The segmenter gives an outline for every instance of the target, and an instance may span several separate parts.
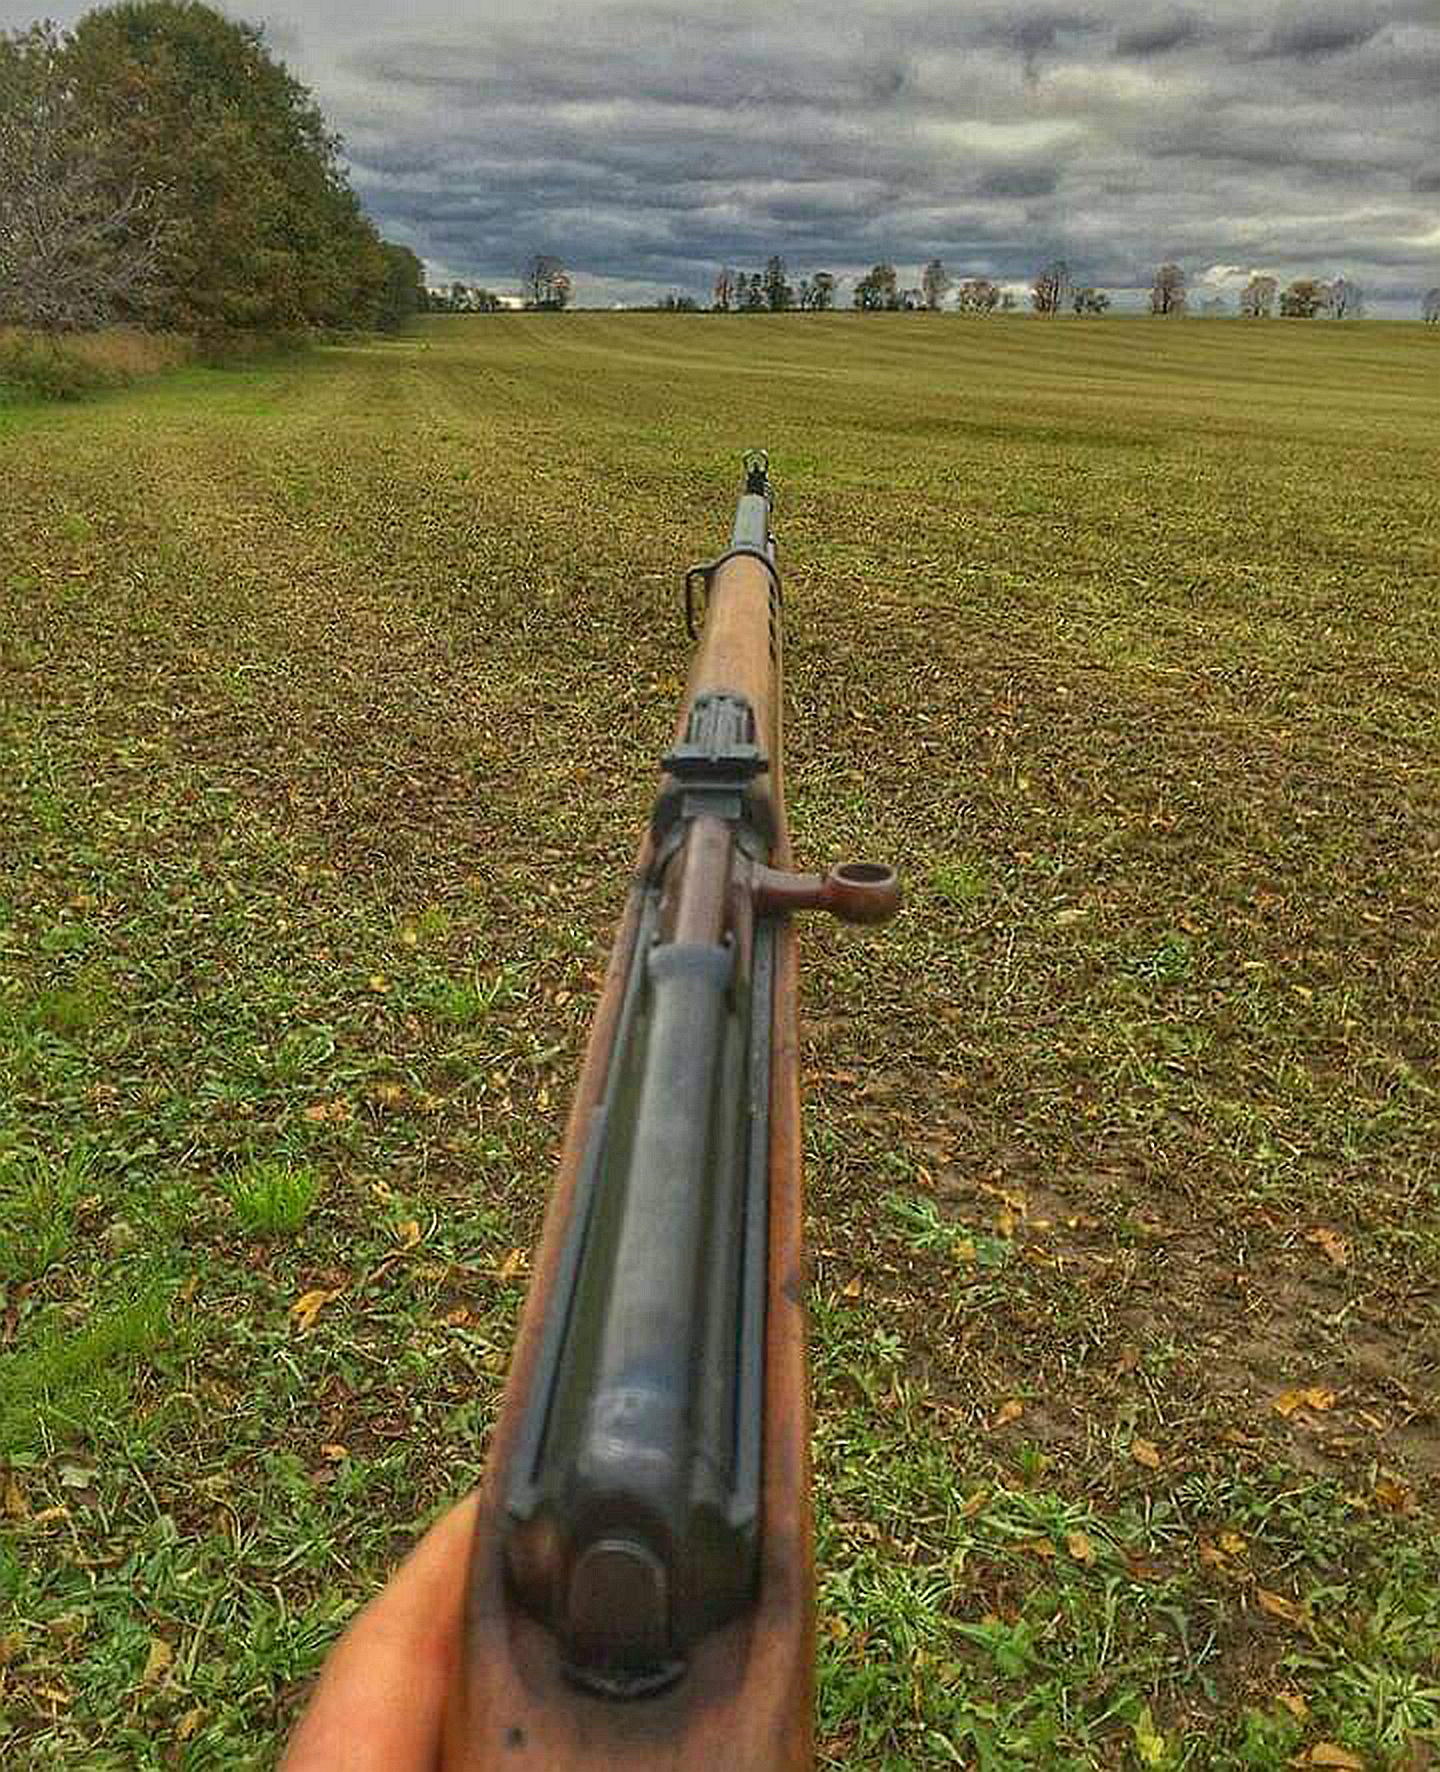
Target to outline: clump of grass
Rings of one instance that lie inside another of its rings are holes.
[[[302,1227],[318,1190],[318,1179],[309,1165],[293,1165],[277,1160],[266,1160],[251,1165],[237,1174],[229,1183],[228,1194],[237,1219],[243,1229],[252,1235],[266,1237],[293,1235]]]
[[[36,1451],[50,1435],[80,1431],[117,1407],[127,1393],[129,1377],[140,1363],[164,1343],[168,1335],[169,1289],[157,1283],[74,1331],[49,1319],[31,1345],[0,1364],[0,1458]]]
[[[58,338],[14,328],[0,330],[0,382],[45,400],[72,401],[104,388],[122,385],[136,377],[176,367],[194,358],[194,343],[181,335],[148,333],[136,328],[119,327]]]
[[[96,984],[83,982],[76,985],[52,987],[39,992],[28,1007],[28,1018],[32,1026],[43,1029],[63,1040],[74,1041],[86,1034],[103,1018],[107,1005],[105,994]]]
[[[976,1232],[943,1217],[934,1201],[925,1196],[912,1196],[892,1191],[884,1196],[884,1205],[909,1244],[919,1251],[947,1253],[985,1267],[1002,1267],[1010,1255],[1010,1245],[1006,1240]]]
[[[1158,985],[1180,984],[1192,977],[1195,969],[1194,945],[1188,937],[1176,930],[1166,932],[1153,949],[1138,956],[1133,963],[1133,971],[1141,978]]]
[[[22,335],[10,335],[0,342],[0,382],[45,400],[73,401],[105,385],[108,377],[95,366],[63,349],[56,343]]]
[[[972,862],[962,860],[941,864],[930,870],[929,885],[934,894],[946,903],[958,907],[968,907],[981,901],[988,893],[990,886],[988,874],[984,868]]]
[[[416,920],[415,929],[419,940],[428,942],[442,940],[449,935],[453,920],[451,914],[444,906],[433,904],[426,907]]]
[[[0,1281],[23,1284],[36,1280],[69,1250],[74,1240],[76,1206],[91,1172],[89,1154],[81,1148],[59,1162],[39,1152],[28,1152],[0,1160]]]
[[[512,999],[517,992],[511,968],[503,968],[488,979],[477,973],[466,979],[442,978],[427,985],[420,994],[422,1005],[439,1020],[458,1026],[476,1025],[484,1022],[495,1007]]]

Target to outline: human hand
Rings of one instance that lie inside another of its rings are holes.
[[[478,1500],[472,1493],[433,1525],[382,1590],[354,1619],[329,1655],[281,1764],[281,1772],[436,1772],[447,1692],[459,1672],[465,1583]]]

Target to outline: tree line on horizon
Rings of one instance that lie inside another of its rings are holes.
[[[895,266],[883,261],[853,282],[852,305],[857,311],[942,311],[949,296],[955,312],[980,315],[1013,312],[1021,305],[1015,290],[981,274],[955,279],[937,256],[924,265],[918,285],[902,288]],[[772,254],[761,271],[722,267],[714,283],[709,311],[727,313],[825,312],[836,308],[841,279],[826,270],[815,271],[792,282],[784,256]],[[1329,281],[1310,276],[1293,279],[1283,290],[1277,277],[1254,272],[1238,296],[1237,313],[1244,318],[1313,318],[1323,313],[1340,320],[1364,315],[1361,287],[1342,274]],[[558,257],[536,254],[521,273],[521,298],[504,298],[487,288],[454,282],[445,290],[428,290],[426,305],[433,312],[495,312],[518,303],[528,309],[562,309],[572,301],[572,282]],[[1080,316],[1105,314],[1113,304],[1108,292],[1078,280],[1063,259],[1050,260],[1035,273],[1027,293],[1032,311],[1047,318],[1068,310]],[[1148,296],[1149,312],[1159,316],[1178,316],[1194,311],[1183,267],[1169,261],[1156,269]],[[674,290],[652,305],[658,311],[699,312],[702,304],[692,295]],[[1421,317],[1428,323],[1440,323],[1439,286],[1423,296]],[[1197,311],[1208,316],[1230,311],[1222,295],[1204,296]]]
[[[410,249],[384,240],[362,209],[340,162],[339,145],[309,93],[264,47],[262,32],[195,0],[128,0],[87,12],[68,33],[46,22],[0,37],[0,322],[53,334],[125,323],[209,337],[306,329],[396,327],[423,304],[423,265]]]
[[[954,278],[937,256],[924,265],[918,286],[901,288],[895,266],[883,261],[855,281],[851,304],[858,311],[941,311],[950,295],[956,312],[979,315],[1014,311],[1020,304],[1015,292],[984,275]],[[716,282],[711,311],[774,311],[827,309],[833,306],[839,279],[820,271],[791,286],[784,258],[773,254],[762,273],[723,268]],[[1342,275],[1328,283],[1312,276],[1295,279],[1282,291],[1276,278],[1255,273],[1239,296],[1239,314],[1250,318],[1283,317],[1310,318],[1324,312],[1341,319],[1364,313],[1360,287]],[[1077,279],[1063,259],[1048,261],[1031,279],[1028,296],[1033,311],[1048,318],[1069,309],[1078,315],[1103,315],[1112,305],[1109,293]],[[1149,311],[1163,317],[1190,312],[1186,273],[1177,263],[1158,266],[1149,294]],[[1431,309],[1440,305],[1440,289],[1426,295],[1422,317],[1440,319]],[[1223,296],[1206,299],[1202,313],[1225,311]],[[661,305],[699,307],[695,301],[672,297]]]

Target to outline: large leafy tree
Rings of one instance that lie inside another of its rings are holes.
[[[160,263],[167,230],[159,215],[159,193],[135,180],[114,180],[104,142],[79,103],[66,67],[63,42],[51,25],[36,25],[26,32],[0,37],[0,320],[52,333],[147,317],[160,296]]]
[[[925,266],[921,276],[921,289],[924,305],[929,311],[938,311],[952,285],[952,280],[941,260],[936,256]]]
[[[572,282],[561,261],[552,255],[535,254],[527,262],[521,274],[522,296],[528,308],[560,311],[568,305],[573,291]]]
[[[131,0],[94,11],[81,20],[67,46],[67,63],[80,101],[107,143],[115,187],[131,181],[161,190],[169,232],[164,252],[165,322],[197,331],[370,323],[379,318],[388,269],[378,235],[361,210],[339,163],[338,145],[306,89],[265,49],[261,32],[194,0]]]
[[[1324,282],[1318,279],[1306,277],[1294,280],[1280,296],[1280,312],[1282,317],[1301,318],[1311,318],[1328,307],[1330,302],[1330,289]]]
[[[1155,274],[1150,297],[1150,311],[1154,314],[1163,316],[1180,315],[1186,311],[1187,301],[1185,273],[1179,265],[1167,262],[1159,267]]]
[[[771,311],[784,311],[794,306],[794,292],[788,280],[785,260],[780,255],[773,255],[768,259],[763,276],[763,286],[767,305]]]
[[[1038,272],[1032,282],[1031,295],[1032,306],[1038,314],[1054,318],[1065,302],[1072,285],[1071,273],[1065,261],[1057,259],[1049,262]]]
[[[1000,287],[987,277],[977,276],[962,280],[957,291],[957,308],[961,313],[982,315],[992,313],[1000,302],[1002,293]]]
[[[1278,289],[1277,280],[1272,276],[1260,273],[1252,273],[1250,280],[1240,295],[1240,311],[1242,316],[1252,318],[1268,318],[1273,315]]]
[[[377,323],[384,330],[396,330],[415,314],[426,310],[427,300],[424,279],[424,265],[415,253],[405,246],[383,241],[382,248],[385,271],[385,279],[377,315]]]
[[[895,268],[886,261],[874,266],[866,276],[857,280],[852,297],[854,307],[863,311],[897,309],[900,305]]]

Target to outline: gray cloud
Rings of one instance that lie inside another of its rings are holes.
[[[1123,56],[1142,58],[1163,54],[1194,42],[1200,37],[1200,28],[1196,20],[1186,14],[1174,14],[1166,17],[1157,17],[1124,30],[1116,38],[1116,52]]]
[[[1368,42],[1380,29],[1384,19],[1357,13],[1353,6],[1331,6],[1281,14],[1263,40],[1259,53],[1270,56],[1307,58],[1339,54]]]
[[[885,256],[910,280],[935,252],[955,271],[1021,281],[1049,254],[1062,252],[1085,279],[1122,292],[1144,286],[1159,260],[1178,257],[1196,279],[1212,267],[1264,268],[1282,276],[1345,272],[1364,285],[1373,311],[1440,281],[1440,22],[1433,0],[1212,1],[1202,12],[1178,0],[1138,11],[1130,0],[878,0],[778,7],[731,0],[723,10],[696,0],[495,0],[472,12],[434,0],[268,0],[267,32],[343,134],[357,189],[386,232],[419,250],[437,281],[456,276],[512,288],[520,262],[536,249],[560,253],[586,299],[633,299],[677,287],[705,294],[721,262],[755,266],[779,250],[797,273],[820,267],[850,276]],[[0,0],[0,22],[24,23],[32,8]]]

